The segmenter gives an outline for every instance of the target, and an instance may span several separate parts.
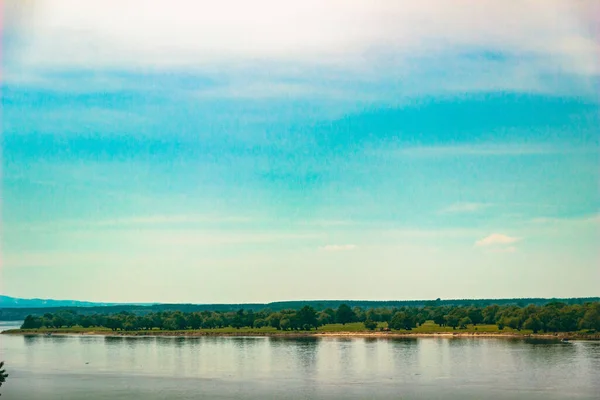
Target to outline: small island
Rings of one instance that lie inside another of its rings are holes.
[[[600,302],[590,302],[583,304],[568,304],[561,302],[550,302],[541,306],[530,304],[526,306],[490,304],[486,306],[468,305],[442,305],[435,301],[420,307],[375,307],[371,308],[353,307],[343,303],[335,309],[330,307],[319,310],[308,304],[296,309],[291,308],[277,311],[267,309],[257,310],[219,311],[209,310],[190,312],[171,310],[157,312],[147,311],[122,311],[115,313],[82,313],[69,309],[41,315],[27,315],[20,329],[5,330],[2,334],[48,335],[162,336],[305,336],[328,337],[345,336],[372,337],[523,337],[562,340],[579,339],[600,340]]]

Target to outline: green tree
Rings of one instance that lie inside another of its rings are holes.
[[[482,312],[482,310],[476,307],[470,307],[468,311],[468,318],[470,318],[472,324],[475,325],[482,323],[484,318]]]
[[[457,315],[453,314],[449,314],[445,316],[445,321],[446,325],[452,327],[454,330],[458,326],[460,321]]]
[[[345,304],[341,304],[338,308],[336,312],[336,322],[341,324],[344,325],[347,323],[353,322],[356,318],[354,311],[347,305]]]
[[[49,313],[46,313],[42,318],[42,326],[48,328],[54,327],[53,326],[53,315]]]
[[[330,308],[326,308],[321,312],[329,316],[327,324],[328,323],[335,323],[336,312],[334,309]]]
[[[534,334],[535,333],[536,333],[543,328],[543,324],[537,316],[531,316],[524,322],[523,327],[525,329],[532,330]]]
[[[416,322],[419,326],[424,324],[427,320],[427,316],[426,313],[422,312],[421,312],[417,314],[415,318]]]
[[[3,368],[4,366],[4,362],[2,361],[0,361],[0,387],[6,382],[6,378],[9,376],[5,371]]]
[[[335,319],[335,317],[330,315],[330,314],[323,312],[319,312],[317,315],[317,319],[319,326],[325,325],[327,324],[334,323]]]
[[[312,307],[307,305],[298,311],[297,316],[298,320],[298,324],[305,330],[309,330],[313,327],[317,328],[318,326],[317,316],[316,312]]]
[[[213,329],[219,327],[220,323],[219,317],[216,315],[212,315],[207,316],[203,319],[202,326],[202,328],[211,329]]]
[[[282,317],[281,313],[272,313],[267,319],[268,325],[279,330],[281,329],[281,321]]]
[[[472,320],[468,317],[464,317],[460,319],[459,324],[459,328],[461,329],[465,329],[469,326],[468,325],[472,323]]]
[[[373,330],[377,328],[377,322],[374,321],[370,319],[366,319],[364,323],[366,329],[371,330]]]
[[[338,322],[343,324],[359,321],[366,323],[364,328],[369,329],[378,322],[387,322],[392,329],[410,329],[432,318],[437,324],[464,328],[479,321],[496,324],[500,330],[507,326],[516,329],[526,328],[534,331],[559,332],[568,332],[580,329],[586,329],[592,332],[600,330],[600,303],[596,301],[583,304],[583,300],[578,303],[573,301],[531,304],[524,307],[518,307],[512,302],[498,300],[502,305],[491,305],[482,309],[465,301],[458,301],[458,305],[442,305],[429,302],[427,306],[407,305],[400,307],[359,308],[351,309],[347,304],[343,304],[335,311],[329,307],[318,314],[315,309],[303,302],[293,302],[288,309],[277,312],[267,309],[252,311],[241,310],[237,312],[218,310],[212,311],[208,310],[198,311],[192,306],[180,307],[189,312],[175,311],[159,311],[140,316],[132,312],[123,311],[115,314],[101,314],[85,315],[61,309],[54,313],[47,313],[42,317],[27,315],[21,329],[33,329],[41,327],[56,328],[78,325],[84,327],[105,327],[115,330],[159,329],[174,330],[205,328],[209,329],[230,326],[242,327],[246,326],[259,327],[267,324],[277,329],[294,330],[309,330],[327,323]],[[360,317],[355,314],[358,310]]]
[[[381,320],[381,318],[379,314],[377,313],[375,309],[370,309],[366,312],[365,316],[366,320],[379,321]]]
[[[117,329],[122,329],[123,325],[122,321],[117,317],[115,316],[111,316],[106,318],[106,327],[114,331],[119,330]]]
[[[254,325],[254,320],[255,322],[256,317],[253,311],[254,310],[248,310],[247,314],[245,315],[244,322],[244,326],[251,327]]]
[[[266,320],[261,318],[258,318],[254,320],[254,325],[253,323],[254,328],[261,328],[265,326],[267,326],[267,324]]]
[[[508,317],[505,321],[506,325],[507,325],[511,328],[518,330],[520,330],[522,325],[521,320],[519,317],[515,316],[511,317]]]
[[[191,329],[198,329],[201,327],[203,320],[200,314],[198,313],[193,313],[188,316],[187,321],[187,325],[191,327]]]
[[[153,319],[151,318],[152,317],[147,315],[143,317],[142,317],[139,324],[140,328],[148,330],[151,330],[153,327]]]
[[[287,330],[291,328],[291,323],[289,319],[288,318],[284,318],[280,320],[280,329],[285,330]]]
[[[71,310],[65,310],[67,311],[62,311],[57,314],[62,321],[61,327],[62,326],[71,327],[74,325],[76,317],[75,312]]]
[[[138,329],[139,327],[139,319],[134,315],[128,315],[123,322],[123,324],[122,328],[127,331],[133,331]]]
[[[560,331],[567,332],[572,332],[577,330],[578,325],[578,321],[580,321],[582,316],[580,312],[581,308],[580,306],[566,306],[559,311],[560,325]]]
[[[177,330],[178,328],[177,320],[173,317],[169,317],[163,320],[163,328],[167,330]]]
[[[378,313],[380,318],[380,321],[383,322],[390,322],[393,315],[392,310],[387,308],[383,308],[385,309],[380,309]]]
[[[581,328],[591,330],[600,331],[600,303],[592,303],[587,306],[584,314],[579,324]]]
[[[366,318],[366,314],[362,308],[360,307],[355,307],[352,309],[355,315],[355,321],[362,322],[364,322]]]
[[[179,330],[183,330],[187,328],[188,324],[188,322],[185,317],[181,312],[178,311],[173,314],[173,318],[175,319],[176,325],[176,329]]]
[[[25,319],[23,325],[22,323],[21,329],[36,329],[41,327],[42,325],[42,320],[31,315],[28,315]]]
[[[440,326],[440,327],[445,325],[446,324],[446,320],[445,315],[442,310],[436,310],[434,313],[432,318],[434,322],[435,323]]]
[[[52,326],[55,328],[60,328],[64,326],[65,324],[65,320],[59,315],[55,315],[52,319]]]
[[[86,316],[82,316],[77,323],[79,325],[84,328],[88,328],[92,326],[93,324],[93,322],[91,318]]]
[[[234,328],[239,329],[244,326],[245,318],[244,311],[245,310],[241,309],[236,313],[231,322],[231,326]]]
[[[497,322],[496,316],[498,312],[500,307],[497,305],[491,305],[486,307],[482,310],[483,322],[483,323],[488,324],[493,324]]]
[[[415,319],[407,313],[402,311],[400,311],[395,313],[390,322],[388,326],[392,329],[397,330],[403,329],[410,330],[416,326]]]
[[[295,330],[300,330],[302,327],[299,317],[297,313],[291,310],[286,314],[286,318],[290,321],[290,329]]]
[[[163,329],[163,317],[159,313],[155,313],[150,317],[152,320],[152,327],[155,327],[159,329]]]

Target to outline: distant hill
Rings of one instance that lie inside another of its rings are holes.
[[[102,303],[82,301],[68,300],[38,299],[39,298],[31,299],[26,299],[16,298],[8,296],[0,295],[0,308],[34,308],[57,307],[85,307],[108,306],[118,305],[124,303]]]
[[[568,304],[582,304],[588,302],[600,302],[600,297],[572,298],[528,298],[494,299],[402,300],[378,301],[354,300],[319,300],[297,301],[284,301],[268,303],[220,304],[172,304],[126,303],[100,303],[66,300],[21,299],[4,296],[0,296],[0,321],[21,320],[28,315],[40,316],[48,312],[52,313],[60,309],[71,309],[80,314],[110,313],[118,313],[124,311],[131,312],[139,315],[151,312],[172,311],[192,312],[201,311],[219,311],[223,312],[236,311],[240,309],[256,311],[266,309],[277,311],[285,309],[298,309],[306,305],[310,305],[317,310],[322,310],[326,308],[336,308],[343,303],[353,307],[369,308],[384,307],[388,308],[399,307],[422,307],[428,305],[468,306],[473,305],[484,307],[491,304],[506,305],[512,304],[522,306],[533,304],[540,306],[552,302],[562,302]]]

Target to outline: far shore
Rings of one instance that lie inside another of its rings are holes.
[[[14,329],[1,332],[6,335],[59,336],[96,336],[119,337],[246,337],[274,337],[297,338],[305,337],[328,338],[338,338],[342,337],[349,338],[498,338],[521,339],[564,340],[600,340],[600,333],[594,334],[568,333],[547,333],[529,334],[510,332],[503,333],[477,332],[434,332],[430,333],[414,332],[372,331],[338,331],[334,332],[314,331],[288,331],[266,332],[254,331],[226,332],[198,330],[182,331],[121,331],[93,330],[76,332],[61,330],[32,330]]]

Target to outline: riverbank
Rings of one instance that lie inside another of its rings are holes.
[[[575,333],[541,333],[499,332],[427,332],[429,333],[402,331],[337,331],[333,332],[315,331],[262,331],[258,330],[234,331],[189,330],[183,331],[161,331],[157,330],[143,331],[81,330],[77,331],[61,329],[47,330],[34,330],[14,329],[1,332],[6,335],[60,336],[98,336],[121,337],[204,337],[208,336],[215,337],[277,337],[298,338],[302,337],[335,338],[343,337],[348,338],[514,338],[557,340],[600,340],[600,333],[593,334]]]

